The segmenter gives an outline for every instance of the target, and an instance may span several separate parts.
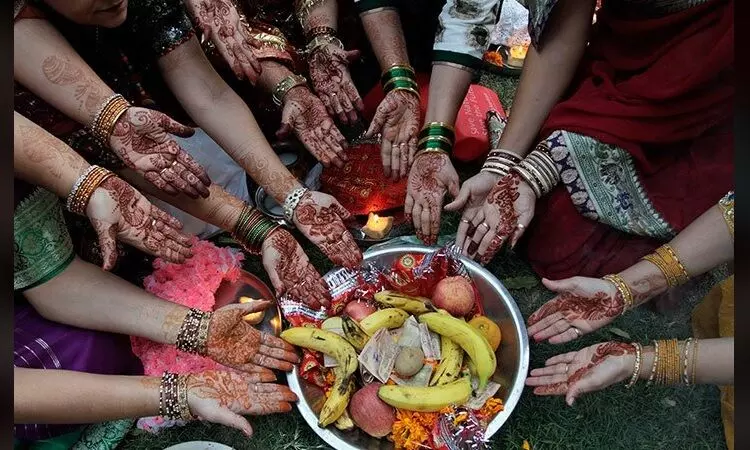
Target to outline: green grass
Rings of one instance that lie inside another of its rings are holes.
[[[536,397],[527,388],[510,418],[490,442],[492,449],[518,449],[526,439],[535,449],[655,449],[726,449],[721,422],[718,388],[711,386],[699,386],[687,388],[648,388],[640,384],[629,391],[620,386],[581,397],[573,407],[567,407],[561,397]],[[308,450],[329,448],[306,424],[295,409],[290,414],[250,418],[256,436],[248,440],[240,433],[222,426],[204,423],[193,423],[181,428],[169,429],[157,435],[135,430],[121,444],[121,449],[161,449],[180,442],[195,440],[217,441],[238,449],[256,450]],[[658,314],[647,308],[640,308],[617,320],[609,327],[565,345],[531,344],[531,368],[541,366],[546,359],[556,354],[577,349],[605,340],[633,340],[642,342],[669,337],[684,338],[690,335],[690,312],[722,274],[709,274],[687,289],[677,310],[664,315]],[[552,296],[541,284],[528,265],[514,253],[503,253],[488,265],[488,269],[507,285],[525,318]],[[496,90],[507,110],[514,93],[517,79],[484,74],[481,83]],[[305,243],[305,250],[322,274],[331,268],[330,262],[314,247]],[[441,228],[442,233],[455,233],[459,216],[450,213],[444,218]],[[258,259],[250,256],[245,268],[269,281]],[[476,164],[457,168],[463,180],[477,171]]]

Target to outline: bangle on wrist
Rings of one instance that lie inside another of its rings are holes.
[[[205,355],[208,336],[209,327],[213,312],[205,312],[195,308],[191,308],[185,317],[179,331],[175,346],[180,350],[192,354]]]
[[[263,241],[274,231],[281,226],[268,218],[255,208],[245,203],[235,226],[232,232],[232,237],[240,243],[246,251],[252,254],[258,255],[261,254]]]
[[[164,418],[173,420],[180,419],[188,421],[196,419],[190,410],[187,397],[188,396],[187,379],[188,375],[169,372],[164,372],[162,376],[159,391],[159,415]]]
[[[499,149],[494,149],[489,152],[484,164],[480,172],[485,172],[494,174],[503,177],[509,173],[512,167],[518,164],[522,159],[517,155],[507,150]]]
[[[641,259],[648,261],[657,266],[665,277],[669,287],[673,287],[684,283],[689,280],[689,275],[673,249],[669,244],[665,244],[657,249],[654,253],[645,256]]]
[[[337,30],[331,27],[327,26],[317,26],[311,28],[305,32],[308,41],[317,36],[336,36]]]
[[[119,94],[115,94],[106,99],[96,114],[90,126],[91,131],[95,138],[99,140],[102,145],[109,146],[108,142],[116,123],[125,111],[131,106],[123,96]]]
[[[630,288],[624,280],[619,274],[610,274],[605,276],[601,278],[614,284],[623,299],[623,307],[622,311],[619,315],[623,315],[627,310],[632,309],[634,302],[633,296],[632,292]]]
[[[294,213],[295,210],[302,198],[308,191],[308,189],[304,187],[299,187],[291,192],[286,198],[283,205],[284,214],[286,221],[293,225]]]
[[[341,49],[344,49],[344,46],[340,39],[334,36],[328,35],[319,35],[312,38],[308,43],[305,48],[305,52],[309,55],[315,52],[319,48],[331,44],[335,45]]]
[[[394,64],[383,72],[381,76],[381,83],[384,93],[387,94],[392,91],[403,90],[414,94],[421,99],[415,73],[412,67],[407,64]]]
[[[726,223],[730,233],[733,240],[734,238],[734,191],[730,191],[717,203],[722,212],[722,215]]]
[[[114,175],[114,173],[106,169],[96,165],[92,165],[76,180],[71,191],[66,198],[66,208],[75,214],[84,215],[88,204],[94,192],[101,184]]]
[[[306,85],[307,81],[305,77],[297,74],[292,74],[285,77],[277,83],[273,90],[272,97],[273,102],[278,106],[282,106],[284,98],[291,89],[298,86]]]
[[[637,343],[630,344],[634,347],[635,351],[635,357],[634,368],[631,376],[628,382],[625,386],[628,389],[635,385],[639,377],[642,359],[642,348],[641,344]]]

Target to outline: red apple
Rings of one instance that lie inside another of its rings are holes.
[[[378,396],[378,389],[383,384],[375,382],[368,385],[355,392],[350,401],[349,410],[350,415],[355,424],[365,432],[373,437],[380,438],[387,436],[391,431],[396,418],[394,408],[382,401]]]
[[[350,301],[345,307],[343,312],[354,320],[358,322],[371,314],[377,310],[377,308],[371,304],[367,302],[361,301]]]
[[[468,314],[472,311],[475,300],[474,290],[470,282],[460,276],[455,276],[451,277],[446,277],[437,284],[433,294],[432,301],[437,308],[445,310],[453,316],[458,317],[462,317]]]

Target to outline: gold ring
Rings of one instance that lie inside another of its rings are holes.
[[[519,223],[517,224],[517,228],[522,229],[526,228],[525,227],[523,224]]]
[[[581,336],[581,331],[576,327],[571,326],[571,327],[576,333],[578,338],[579,337]]]
[[[462,217],[461,222],[465,223],[470,224],[470,221],[464,218],[463,219]]]
[[[151,224],[151,228],[154,228],[157,221],[156,219],[152,219]]]
[[[569,370],[569,364],[566,363],[565,368],[565,373],[567,374]]]
[[[483,225],[488,228],[487,229],[488,231],[492,228],[485,222],[483,222],[478,225],[479,226]]]

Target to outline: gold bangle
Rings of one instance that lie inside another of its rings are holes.
[[[632,291],[631,290],[622,277],[618,274],[608,274],[601,278],[614,284],[623,299],[623,309],[620,315],[622,315],[628,310],[632,308],[634,303]]]
[[[446,155],[450,154],[446,151],[442,149],[436,148],[428,148],[426,149],[422,149],[416,152],[414,159],[415,160],[419,157],[425,154],[430,153],[437,153]]]
[[[86,171],[76,182],[72,191],[68,196],[66,203],[67,208],[73,213],[81,215],[85,215],[85,211],[91,197],[96,189],[105,181],[114,175],[114,173],[104,168],[97,166],[91,166],[94,167]]]
[[[698,352],[699,348],[698,343],[699,345],[699,339],[695,339],[693,346],[693,353],[691,363],[691,384],[696,385],[696,371]]]
[[[659,342],[655,340],[653,341],[654,347],[654,357],[649,377],[647,382],[647,386],[653,385],[651,384],[654,383],[658,365],[659,359]]]
[[[413,88],[401,87],[397,87],[392,89],[388,92],[399,91],[404,91],[409,92],[417,96],[418,99],[421,100],[421,97],[420,92]]]
[[[672,248],[669,244],[664,244],[664,245],[656,249],[655,253],[661,260],[665,268],[669,273],[670,277],[676,285],[684,283],[689,280],[689,274],[681,262]]]
[[[90,127],[93,135],[104,145],[108,145],[108,140],[112,132],[117,121],[130,106],[130,105],[121,94],[115,94],[107,99],[100,109]]]
[[[631,345],[633,346],[636,352],[634,368],[633,372],[629,381],[624,387],[628,389],[635,385],[638,379],[640,371],[642,356],[642,346],[638,343],[632,343]]]
[[[445,122],[439,122],[435,121],[433,122],[429,122],[424,125],[422,129],[436,127],[442,127],[446,128],[455,133],[455,127]]]
[[[415,74],[413,67],[408,64],[401,64],[397,63],[392,65],[386,69],[381,72],[381,78],[387,75],[391,70],[396,69],[400,69],[408,71],[412,73],[413,74]]]
[[[722,215],[729,229],[730,234],[733,240],[734,238],[734,203],[735,205],[734,196],[734,191],[730,191],[717,203],[722,212]]]
[[[277,83],[273,90],[272,97],[273,102],[278,106],[282,106],[285,95],[293,88],[301,85],[305,85],[307,82],[306,78],[300,75],[292,74],[285,77]]]
[[[657,266],[664,276],[666,280],[669,287],[673,287],[679,284],[677,280],[673,275],[667,264],[663,259],[662,256],[656,253],[652,253],[643,257],[642,260],[645,260]]]

